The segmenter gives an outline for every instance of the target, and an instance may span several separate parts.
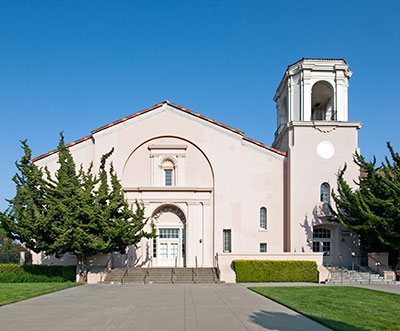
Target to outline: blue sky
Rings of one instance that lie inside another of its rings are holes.
[[[271,145],[276,127],[275,106],[272,98],[287,66],[303,57],[345,58],[354,74],[350,81],[349,100],[349,119],[364,123],[358,138],[362,153],[370,159],[374,154],[381,160],[386,153],[385,142],[391,141],[396,150],[400,150],[399,119],[400,108],[398,104],[400,68],[399,64],[400,38],[399,1],[334,1],[200,0],[63,1],[0,1],[0,147],[1,151],[0,174],[0,211],[8,206],[3,199],[13,197],[15,188],[11,178],[15,172],[14,162],[22,156],[19,140],[27,138],[35,157],[57,147],[60,131],[64,131],[66,143],[87,136],[91,130],[165,100],[173,102],[245,132],[247,136]]]

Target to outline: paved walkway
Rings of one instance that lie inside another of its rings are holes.
[[[180,285],[127,285],[87,285],[69,289],[20,302],[0,307],[0,330],[5,331],[44,330],[55,331],[67,330],[84,331],[91,330],[102,331],[117,330],[121,331],[130,330],[146,330],[157,331],[166,330],[175,331],[186,330],[190,331],[203,330],[221,331],[226,330],[232,331],[241,330],[329,330],[321,325],[291,310],[257,294],[240,285],[234,284]]]

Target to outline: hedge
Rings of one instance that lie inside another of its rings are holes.
[[[30,265],[8,264],[0,264],[0,283],[32,282],[59,282],[68,281],[75,282],[75,266],[58,266],[50,265],[52,266],[40,265]]]
[[[234,260],[233,263],[236,274],[236,282],[314,282],[314,283],[318,282],[318,275],[319,275],[316,262],[312,261],[283,261],[261,260]]]

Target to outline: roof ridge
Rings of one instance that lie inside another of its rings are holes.
[[[229,126],[195,112],[188,109],[180,106],[168,100],[166,100],[153,106],[137,112],[131,115],[127,116],[123,118],[100,127],[96,129],[91,131],[91,134],[83,138],[74,141],[66,145],[66,147],[71,147],[75,145],[85,141],[93,138],[93,135],[101,131],[141,115],[156,109],[166,104],[186,113],[211,123],[233,132],[239,135],[244,139],[257,145],[281,155],[286,155],[286,153],[282,152],[250,138],[244,136],[244,132],[235,129]],[[58,149],[54,149],[54,150],[38,156],[32,159],[32,162],[35,162],[58,152]]]

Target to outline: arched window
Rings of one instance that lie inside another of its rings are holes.
[[[311,120],[321,120],[325,121],[328,120],[336,120],[336,113],[333,109],[333,90],[332,86],[328,83],[323,81],[318,81],[312,88],[312,105]]]
[[[325,182],[326,183],[322,183],[320,189],[320,202],[324,203],[328,203],[330,199],[330,188],[329,184]]]
[[[260,208],[260,221],[259,226],[260,224],[260,229],[264,229],[263,230],[267,229],[267,211],[265,207],[261,207],[263,208]]]

